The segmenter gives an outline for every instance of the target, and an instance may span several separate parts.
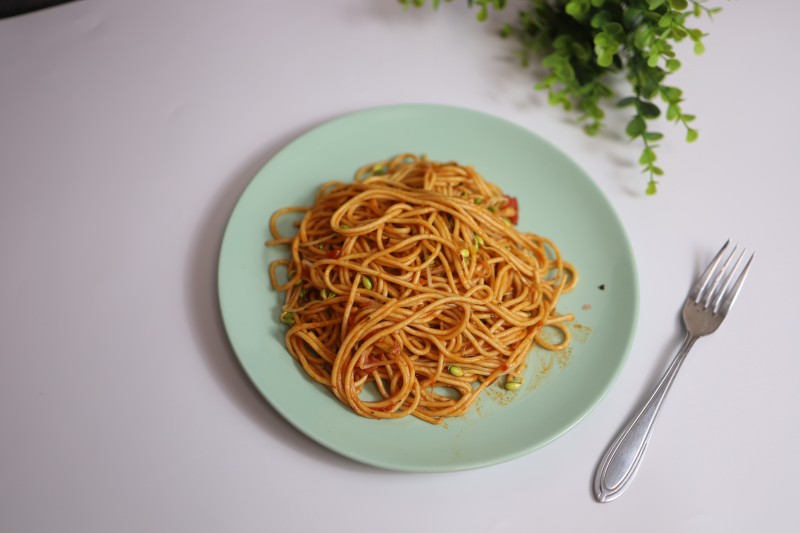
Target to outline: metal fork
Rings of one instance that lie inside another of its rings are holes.
[[[599,503],[615,500],[630,484],[641,463],[652,433],[656,417],[670,387],[689,351],[698,339],[717,330],[737,298],[750,268],[754,255],[751,254],[744,267],[735,275],[745,256],[744,248],[730,267],[739,245],[734,247],[726,260],[722,261],[724,254],[730,243],[729,239],[691,289],[686,299],[682,312],[686,335],[677,353],[647,401],[625,426],[607,450],[596,471],[593,486],[594,496]]]

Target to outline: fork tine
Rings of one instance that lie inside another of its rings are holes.
[[[721,304],[719,313],[725,316],[734,303],[749,272],[750,267],[755,254],[754,252],[750,257],[745,266],[731,290],[725,297]]]
[[[714,302],[712,308],[713,312],[718,312],[723,299],[728,292],[729,287],[734,278],[734,275],[737,271],[746,253],[746,248],[743,248],[732,268],[728,270],[727,269],[728,264],[733,256],[733,252],[726,262],[723,268],[726,269],[724,279],[721,283],[721,288],[713,296]],[[709,295],[707,306],[711,304],[712,295]]]
[[[731,273],[728,268],[738,248],[738,244],[736,244],[721,267],[716,270],[716,274],[710,287],[704,293],[700,299],[705,300],[704,307],[708,308],[712,300],[716,297],[717,289],[723,281],[723,278],[730,277]]]
[[[704,290],[717,266],[725,250],[728,246],[730,242],[729,238],[708,266],[702,275],[690,291],[689,296],[696,304],[699,301],[700,295]]]

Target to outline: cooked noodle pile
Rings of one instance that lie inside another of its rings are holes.
[[[274,289],[286,292],[281,321],[290,326],[286,334],[287,349],[313,379],[329,388],[337,398],[360,415],[371,418],[399,418],[411,414],[434,424],[466,412],[485,388],[496,382],[511,391],[520,388],[527,357],[534,344],[552,350],[564,349],[571,339],[565,323],[573,317],[556,313],[558,297],[577,283],[576,269],[562,259],[557,247],[546,238],[516,230],[517,202],[472,169],[454,162],[440,163],[406,154],[389,161],[360,168],[353,183],[332,182],[322,185],[312,208],[285,208],[274,213],[269,223],[273,238],[267,245],[289,245],[292,257],[272,262],[269,273]],[[283,237],[278,230],[278,218],[292,212],[304,213],[295,237]],[[542,333],[545,326],[560,330],[558,343],[548,342]]]

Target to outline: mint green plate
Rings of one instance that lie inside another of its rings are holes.
[[[581,420],[608,391],[627,358],[637,318],[638,290],[634,257],[624,229],[608,201],[589,177],[565,155],[530,131],[498,118],[466,109],[432,105],[398,105],[354,113],[331,121],[297,138],[267,163],[247,187],[233,211],[224,236],[219,263],[219,294],[223,318],[232,346],[252,382],[278,412],[304,434],[332,450],[360,462],[388,469],[411,471],[450,471],[487,466],[522,456],[557,438]],[[283,346],[284,328],[278,320],[283,295],[271,290],[267,272],[268,263],[287,251],[265,247],[269,216],[279,207],[311,204],[318,186],[328,180],[350,180],[358,166],[405,152],[424,153],[433,160],[454,160],[471,166],[520,201],[520,229],[549,236],[580,272],[580,286],[561,300],[558,310],[576,314],[575,340],[570,351],[554,354],[537,349],[531,354],[525,387],[513,394],[495,387],[465,416],[436,427],[412,417],[396,420],[368,420],[353,413],[323,387],[308,379]]]

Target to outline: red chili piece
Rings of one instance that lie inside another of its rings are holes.
[[[503,208],[509,208],[513,209],[513,213],[508,217],[512,224],[517,225],[519,217],[519,207],[517,198],[511,196],[505,195],[507,200]]]

